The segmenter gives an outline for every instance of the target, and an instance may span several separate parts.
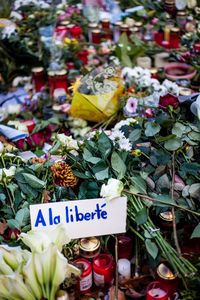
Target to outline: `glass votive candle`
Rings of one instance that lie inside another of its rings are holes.
[[[76,260],[75,259],[74,263],[81,265],[84,269],[79,280],[78,281],[77,286],[79,291],[84,294],[89,292],[92,286],[92,269],[91,265],[89,261],[83,258],[80,258]]]
[[[174,28],[171,28],[170,41],[170,47],[173,48],[179,48],[180,31],[180,29],[176,27],[172,27]]]
[[[158,219],[159,217],[159,222],[160,226],[163,226],[161,227],[167,230],[171,230],[171,229],[173,226],[173,216],[171,211],[166,211],[161,213],[160,212]]]
[[[176,21],[179,27],[179,28],[184,29],[185,23],[186,25],[187,16],[186,11],[178,11],[176,17]]]
[[[146,300],[168,300],[168,290],[166,286],[162,283],[158,281],[153,281],[155,282],[152,282],[148,285],[146,295]]]
[[[119,236],[118,237],[118,256],[120,260],[122,258],[131,259],[133,246],[132,240],[129,236],[121,235]]]
[[[200,52],[200,43],[194,43],[193,48],[196,52]]]
[[[67,37],[68,33],[68,31],[67,27],[63,25],[59,25],[55,30],[55,35],[57,39],[62,40],[66,37]]]
[[[67,93],[67,71],[64,69],[60,70],[57,70],[55,73],[55,81],[54,92],[55,90],[56,89],[64,89]]]
[[[156,279],[160,282],[162,283],[167,287],[168,291],[168,295],[171,297],[176,291],[178,287],[179,283],[179,279],[177,274],[174,274],[169,265],[166,261],[165,263],[160,263],[157,268],[156,271]]]
[[[75,69],[75,65],[74,62],[68,62],[67,61],[66,66],[68,70],[73,69]]]
[[[90,260],[90,261],[94,259],[95,257],[99,255],[100,251],[100,240],[95,237],[90,237],[86,238],[82,238],[80,241],[79,247],[80,255],[81,256]]]
[[[95,44],[100,44],[101,42],[101,31],[98,29],[94,29],[96,30],[92,30],[91,35],[92,33],[92,43]]]
[[[45,85],[44,71],[43,67],[34,67],[36,68],[32,68],[32,78],[34,86],[34,88],[36,92],[40,92],[41,90]]]
[[[130,35],[129,26],[126,24],[121,24],[120,29],[120,35],[124,33],[125,32],[128,38]]]
[[[96,23],[90,23],[88,26],[88,39],[91,44],[92,41],[92,31],[98,29],[98,24]]]
[[[100,254],[94,259],[93,264],[93,268],[94,282],[96,286],[102,286],[107,285],[111,286],[113,284],[114,280],[114,263],[113,259],[110,255],[106,254]]]
[[[131,262],[127,259],[123,258],[118,260],[118,268],[119,278],[121,282],[124,278],[130,278],[131,276]]]
[[[101,27],[103,30],[110,29],[110,20],[108,19],[102,19],[101,22]]]
[[[81,37],[82,30],[80,26],[74,25],[70,30],[70,37],[73,38],[80,39]]]

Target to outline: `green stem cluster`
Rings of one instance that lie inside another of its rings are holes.
[[[164,239],[160,231],[154,231],[154,235],[152,235],[152,230],[156,229],[156,228],[152,221],[149,215],[147,221],[143,224],[140,225],[140,228],[144,231],[146,230],[152,237],[165,258],[171,265],[176,273],[178,273],[183,277],[188,277],[194,275],[194,273],[198,271],[197,270],[189,261],[182,257],[179,257],[179,255],[175,249]],[[137,213],[144,207],[145,207],[140,198],[135,196],[131,196],[129,197],[128,206],[128,215],[130,219],[134,222],[135,222],[135,218]],[[145,238],[141,235],[141,233],[136,232],[134,228],[130,227],[131,230],[139,236],[144,242]]]

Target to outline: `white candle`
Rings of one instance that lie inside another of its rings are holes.
[[[138,57],[136,61],[138,67],[139,66],[143,68],[150,69],[151,67],[151,58],[149,57]]]
[[[129,260],[127,259],[119,259],[118,262],[118,271],[122,278],[123,277],[130,278],[131,276],[131,264]]]

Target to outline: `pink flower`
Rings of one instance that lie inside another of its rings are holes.
[[[129,116],[132,116],[136,114],[137,106],[137,99],[132,97],[131,96],[128,100],[124,109],[125,113]]]

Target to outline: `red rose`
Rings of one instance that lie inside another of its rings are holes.
[[[179,105],[179,103],[178,98],[170,94],[166,94],[165,96],[160,96],[159,103],[159,108],[162,108],[160,109],[167,110],[165,109],[169,106],[171,106],[176,109]]]
[[[17,140],[15,143],[17,148],[23,151],[26,151],[28,146],[25,140],[26,139],[19,139],[21,140]]]
[[[9,230],[7,235],[3,237],[6,239],[4,240],[12,240],[10,239],[15,240],[18,238],[18,237],[20,233],[20,232],[16,227],[15,229],[11,229]]]

